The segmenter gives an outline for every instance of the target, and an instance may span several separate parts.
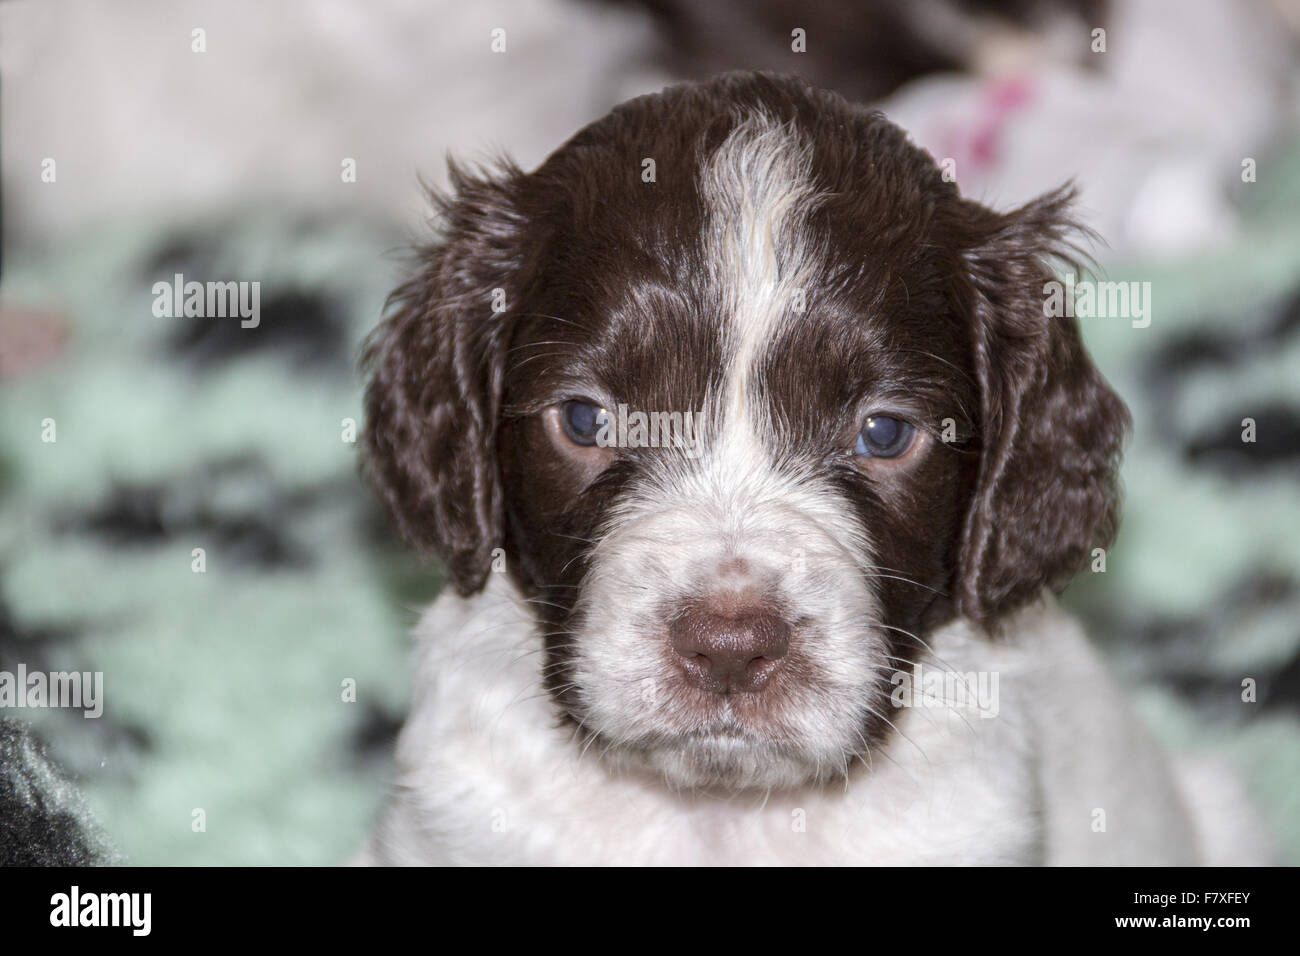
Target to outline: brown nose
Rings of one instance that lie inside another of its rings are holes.
[[[789,648],[790,627],[779,615],[759,606],[724,607],[706,602],[690,607],[670,625],[670,636],[673,649],[679,656],[688,679],[697,686],[716,693],[750,692],[761,690],[782,667]]]

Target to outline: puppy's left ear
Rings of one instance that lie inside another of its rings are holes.
[[[965,522],[955,589],[958,610],[990,629],[1002,615],[1033,600],[1045,587],[1060,591],[1088,560],[1093,548],[1111,544],[1119,519],[1118,464],[1130,421],[1127,409],[1098,372],[1084,348],[1075,318],[1048,314],[1046,284],[1056,279],[1049,264],[1056,259],[1075,267],[1071,238],[1079,231],[1068,215],[1074,191],[1064,188],[1005,215],[964,200],[952,233],[960,244],[973,327],[974,361],[980,391],[980,461],[976,490]]]
[[[365,452],[368,475],[406,539],[443,560],[453,587],[468,596],[483,587],[495,548],[503,543],[503,506],[495,443],[513,306],[522,277],[524,219],[515,205],[522,173],[507,165],[493,175],[470,175],[452,165],[450,193],[432,196],[441,219],[440,238],[419,250],[418,272],[391,296],[387,318],[369,340],[363,363],[370,379],[366,392]]]

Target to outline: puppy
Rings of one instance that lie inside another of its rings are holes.
[[[632,100],[580,132],[530,174],[508,164],[479,175],[452,168],[452,194],[438,200],[444,225],[367,348],[367,462],[373,482],[406,538],[442,559],[451,585],[419,623],[415,702],[398,745],[398,789],[358,862],[406,864],[889,864],[1200,863],[1213,848],[1166,759],[1143,731],[1079,630],[1052,598],[1117,529],[1117,467],[1129,414],[1087,357],[1074,319],[1046,317],[1043,288],[1075,235],[1064,190],[1003,214],[963,198],[930,159],[882,116],[792,79],[747,72]]]

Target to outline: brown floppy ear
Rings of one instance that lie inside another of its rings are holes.
[[[963,534],[955,592],[960,612],[990,629],[1002,615],[1034,599],[1044,587],[1060,591],[1089,558],[1092,548],[1109,546],[1119,521],[1118,463],[1130,421],[1127,409],[1098,372],[1085,350],[1075,318],[1048,314],[1046,283],[1056,279],[1048,264],[1057,259],[1076,269],[1070,237],[1078,230],[1067,214],[1074,192],[1066,187],[1007,214],[997,214],[973,203],[964,203],[963,220],[955,231],[967,240],[964,255],[974,326],[974,363],[981,392],[980,461],[977,484]]]
[[[504,164],[494,176],[472,176],[451,165],[451,195],[432,197],[441,220],[441,239],[418,249],[418,272],[390,296],[385,320],[366,343],[362,367],[369,378],[365,399],[367,422],[364,445],[368,475],[407,541],[442,558],[454,588],[467,595],[481,589],[503,535],[502,494],[494,449],[508,335],[509,313],[493,311],[511,303],[521,259],[523,221],[514,202],[523,175],[517,168]]]

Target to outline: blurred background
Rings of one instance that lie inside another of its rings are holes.
[[[1092,248],[1101,279],[1152,282],[1151,324],[1084,319],[1084,333],[1102,369],[1131,406],[1137,424],[1125,465],[1126,521],[1103,573],[1084,574],[1066,595],[1127,683],[1152,730],[1177,752],[1212,755],[1236,769],[1276,835],[1280,861],[1300,859],[1300,0],[877,0],[716,0],[605,0],[101,2],[0,0],[0,186],[3,190],[3,258],[0,276],[0,671],[103,671],[105,708],[98,720],[67,710],[0,710],[35,730],[126,863],[338,863],[358,847],[387,791],[390,747],[409,695],[408,632],[441,578],[399,547],[358,476],[353,427],[362,424],[357,349],[404,270],[403,248],[428,230],[421,181],[443,183],[447,153],[472,161],[506,151],[527,168],[624,98],[728,68],[794,72],[885,111],[938,159],[951,160],[963,193],[1004,209],[1073,177],[1081,188],[1080,215],[1106,242]],[[187,280],[260,282],[261,322],[155,315],[153,285]]]

